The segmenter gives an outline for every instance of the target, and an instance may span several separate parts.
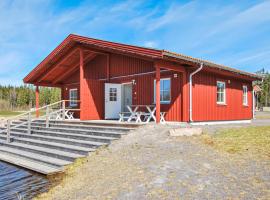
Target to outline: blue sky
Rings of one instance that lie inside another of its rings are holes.
[[[151,0],[147,1],[139,0],[122,1],[104,0],[75,1],[61,0],[0,0],[0,84],[21,84],[24,76],[40,62],[70,33],[74,33],[101,39],[169,50],[212,61],[251,72],[264,68],[270,70],[270,1],[239,1],[187,1]]]

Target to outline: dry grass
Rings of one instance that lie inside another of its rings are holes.
[[[50,191],[35,198],[36,199],[84,199],[115,199],[121,191],[129,191],[134,183],[141,184],[145,181],[146,176],[141,168],[140,168],[134,163],[128,162],[124,157],[129,155],[119,153],[111,153],[108,149],[104,148],[95,152],[87,158],[79,159],[67,169],[65,174],[62,177],[50,178],[54,184]]]
[[[270,115],[259,115],[261,116],[256,116],[256,119],[270,119]]]
[[[223,130],[216,134],[212,136],[205,134],[202,136],[204,143],[205,143],[219,150],[224,151],[231,153],[242,153],[240,154],[251,153],[260,156],[270,158],[270,125],[265,127],[255,127],[241,128],[229,129]]]
[[[57,200],[76,199],[80,200],[93,199],[188,199],[238,199],[250,199],[255,196],[262,199],[269,199],[268,183],[264,181],[265,173],[269,168],[267,163],[259,161],[252,165],[250,170],[249,161],[249,157],[239,156],[233,156],[215,151],[211,148],[202,143],[200,137],[189,137],[173,138],[169,136],[167,132],[169,128],[160,126],[148,127],[140,128],[134,132],[124,136],[121,140],[115,141],[107,148],[102,148],[88,157],[77,161],[67,169],[64,175],[56,177],[51,177],[53,184],[50,191],[35,198],[38,199],[53,199]],[[231,130],[225,131],[215,136],[204,135],[202,140],[206,143],[217,148],[231,152],[248,152],[244,149],[248,146],[254,147],[254,143],[259,142],[259,148],[269,152],[269,133],[270,127],[262,128]],[[258,136],[262,139],[254,139],[253,131],[259,129],[263,134]],[[238,149],[233,151],[227,149],[228,142],[232,144],[231,149]],[[263,143],[262,135],[268,139]],[[239,140],[242,148],[238,148]],[[254,149],[251,151],[256,151],[262,153],[258,150]],[[241,137],[244,133],[247,137]],[[245,170],[245,175],[241,172]]]

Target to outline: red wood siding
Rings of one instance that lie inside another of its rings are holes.
[[[155,68],[153,67],[153,63],[151,62],[136,58],[126,56],[122,55],[115,54],[111,54],[110,57],[110,77],[117,77],[126,75],[130,75],[138,73],[148,72],[155,71]]]
[[[83,120],[92,120],[103,119],[104,117],[104,82],[99,80],[100,78],[104,78],[106,75],[106,56],[99,55],[84,66],[84,71],[83,80],[80,81],[82,94],[81,95],[81,114],[80,119]]]
[[[164,72],[162,73],[161,74],[161,79],[164,78],[170,78],[171,80],[171,103],[169,104],[161,104],[161,112],[165,112],[167,113],[165,119],[168,121],[182,121],[182,83],[181,81],[182,77],[182,73]],[[150,74],[141,76],[126,78],[116,79],[110,82],[117,83],[121,83],[130,82],[135,79],[135,83],[132,87],[133,92],[133,96],[132,101],[134,105],[152,105],[154,101],[154,86],[155,74],[154,73]],[[177,74],[177,77],[174,77],[174,74]]]
[[[252,119],[252,92],[251,81],[246,81],[226,76],[219,75],[212,72],[201,71],[193,77],[193,121],[237,120],[248,119]],[[152,62],[146,61],[136,58],[114,54],[110,54],[110,69],[109,73],[110,77],[110,83],[123,83],[135,80],[133,87],[133,104],[144,105],[149,105],[154,103],[154,85],[155,73],[155,69]],[[103,55],[99,55],[84,65],[83,87],[81,89],[81,102],[83,102],[81,106],[81,119],[89,120],[92,119],[104,119],[104,85],[107,75],[107,56]],[[171,78],[171,104],[161,104],[161,112],[167,112],[166,121],[189,121],[189,83],[188,85],[189,72],[174,72],[169,70],[161,72],[161,78]],[[69,90],[75,87],[80,88],[79,80],[79,71],[77,71],[65,81],[63,93],[63,99],[69,99]],[[216,80],[221,80],[226,81],[226,101],[227,105],[218,105],[216,102]],[[243,94],[242,89],[243,84],[247,85],[249,90],[248,95],[248,106],[243,106],[242,101]],[[130,75],[148,72],[148,74],[137,76],[120,77]],[[177,73],[177,77],[173,76]]]
[[[155,73],[151,73],[147,75],[127,77],[125,78],[119,76],[132,75],[142,73],[155,71],[155,69],[152,62],[142,60],[135,58],[113,54],[110,57],[110,76],[112,79],[108,82],[115,83],[119,83],[130,82],[134,79],[136,83],[133,87],[133,104],[141,104],[149,105],[153,104],[154,94],[154,83]],[[106,70],[107,60],[106,56],[99,55],[84,66],[84,86],[82,91],[81,100],[82,104],[81,111],[81,119],[104,119],[104,86],[106,75]],[[171,104],[161,104],[161,112],[167,112],[166,120],[171,121],[182,121],[182,116],[181,112],[182,108],[182,102],[181,81],[182,73],[175,73],[179,75],[175,79],[173,76],[174,72],[161,72],[161,78],[167,77],[171,77],[171,98],[172,96]],[[72,83],[79,83],[79,70],[65,81],[63,99],[69,99],[69,90],[75,87],[80,88],[79,84],[69,84]],[[114,78],[119,77],[121,78]]]
[[[175,79],[172,72],[168,72],[166,73],[161,73],[161,79],[164,78],[170,78],[171,80],[171,103],[169,104],[161,104],[161,112],[166,112],[166,120],[171,121],[180,121],[182,120],[181,109],[181,78],[181,74],[179,73],[175,73],[179,75]],[[134,95],[134,100],[135,104],[144,105],[149,105],[153,104],[154,100],[154,84],[155,74],[154,74],[150,76],[143,76],[136,79],[136,84],[134,87],[134,92],[136,92],[136,95]]]
[[[78,95],[78,99],[80,96],[80,92],[79,83],[75,83],[73,84],[67,84],[62,87],[61,93],[62,99],[67,100],[69,100],[69,90],[72,89],[77,89]],[[74,117],[79,118],[80,116],[78,111],[75,111],[74,113]],[[66,103],[66,107],[69,107],[69,103]],[[79,103],[78,106],[75,108],[79,108]]]
[[[252,86],[251,82],[247,82],[236,79],[234,79],[207,72],[200,72],[194,76],[193,83],[193,120],[196,121],[234,120],[252,119]],[[216,103],[217,97],[216,90],[216,82],[220,80],[221,81],[225,81],[226,85],[226,105],[220,105]],[[248,106],[243,106],[243,95],[242,86],[247,84],[248,88]]]

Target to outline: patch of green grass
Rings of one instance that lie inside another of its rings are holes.
[[[27,111],[0,111],[0,117],[4,117],[7,118],[16,116],[22,114],[26,112],[29,112]],[[40,116],[41,116],[45,115],[45,111],[41,110],[42,111],[39,111]],[[34,112],[32,112],[31,116],[34,117],[36,116],[36,113]],[[27,115],[23,116],[26,117],[27,117]]]
[[[253,154],[270,157],[270,125],[265,127],[256,127],[238,128],[222,130],[216,134],[212,136],[206,134],[203,136],[203,140],[206,144],[210,145],[219,150],[225,151],[231,153],[245,153],[249,152]]]
[[[13,111],[0,111],[0,117],[10,117],[18,115],[22,113],[23,112]]]

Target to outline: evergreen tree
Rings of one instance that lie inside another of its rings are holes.
[[[263,77],[263,81],[257,81],[255,84],[259,85],[262,90],[259,97],[259,104],[262,106],[266,106],[264,107],[270,106],[270,76],[269,72],[264,69],[261,70],[257,72],[255,72]]]
[[[26,85],[14,87],[10,86],[1,86],[0,84],[0,109],[5,110],[27,110],[35,106],[35,87],[32,85],[27,85],[26,83]],[[40,87],[40,91],[39,100],[40,106],[42,106],[50,104],[60,100],[61,98],[61,90],[58,88],[56,88]]]

